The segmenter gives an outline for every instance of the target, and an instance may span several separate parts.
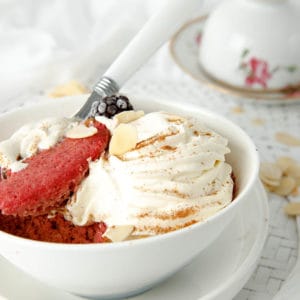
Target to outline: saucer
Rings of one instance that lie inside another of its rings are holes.
[[[130,298],[132,300],[157,300],[170,299],[174,300],[189,299],[232,299],[240,290],[245,284],[254,270],[261,254],[268,230],[268,209],[267,196],[262,186],[259,181],[250,196],[241,204],[239,212],[217,240],[206,249],[186,267],[158,286],[140,295]],[[2,257],[0,257],[0,298],[17,300],[21,299],[66,300],[78,300],[83,298],[78,297],[48,286],[32,278],[21,271],[8,262]]]
[[[300,99],[300,87],[296,88],[289,88],[289,87],[276,91],[257,91],[235,87],[213,78],[204,71],[198,60],[198,50],[201,45],[202,32],[206,22],[207,16],[202,16],[190,21],[181,27],[173,37],[170,42],[169,49],[171,56],[177,65],[187,74],[196,80],[204,84],[221,92],[245,98],[248,98],[260,100],[268,100],[269,104],[271,99],[273,103],[283,103],[299,101]]]

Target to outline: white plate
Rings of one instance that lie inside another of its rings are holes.
[[[250,277],[256,265],[261,253],[268,230],[268,207],[266,194],[260,183],[257,183],[255,189],[250,197],[243,204],[239,213],[220,237],[208,248],[204,251],[190,264],[169,279],[150,291],[129,299],[140,300],[163,300],[170,299],[174,300],[219,299],[232,299],[239,291]],[[47,286],[35,280],[18,269],[5,260],[4,258],[0,257],[0,295],[8,299],[53,300],[57,299],[62,300],[75,300],[80,298]]]
[[[285,90],[283,91],[273,92],[253,91],[234,87],[214,79],[207,75],[200,66],[198,59],[199,46],[201,48],[201,39],[203,30],[207,16],[201,16],[183,25],[171,40],[169,49],[172,57],[175,62],[183,71],[196,80],[222,92],[250,99],[258,99],[262,102],[279,104],[284,103],[292,103],[300,101],[300,90],[296,91]]]

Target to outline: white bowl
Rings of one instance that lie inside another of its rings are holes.
[[[300,5],[287,0],[229,0],[222,3],[211,13],[206,22],[199,52],[199,61],[204,70],[215,79],[238,88],[266,91],[272,91],[300,85]]]
[[[234,201],[228,206],[204,222],[195,224],[180,230],[154,237],[117,243],[80,245],[60,244],[41,242],[17,237],[0,231],[0,254],[24,271],[36,278],[51,285],[73,293],[90,297],[105,298],[112,298],[123,297],[138,293],[151,287],[168,277],[188,263],[201,251],[217,238],[236,214],[239,206],[253,190],[258,174],[259,162],[256,148],[249,137],[237,126],[220,116],[197,107],[184,104],[176,104],[169,102],[162,102],[144,97],[130,98],[137,109],[142,109],[146,111],[161,110],[195,116],[199,118],[210,127],[229,139],[229,146],[232,152],[226,157],[233,168],[238,188],[238,193]],[[86,98],[85,96],[46,101],[8,113],[0,117],[0,125],[2,129],[0,139],[6,138],[21,125],[34,119],[38,119],[53,115],[58,116],[71,116],[79,108]]]

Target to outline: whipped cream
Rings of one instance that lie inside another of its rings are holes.
[[[16,172],[26,167],[28,165],[21,161],[36,154],[38,151],[48,149],[54,146],[64,135],[67,130],[72,126],[74,126],[75,123],[66,118],[48,118],[40,121],[31,123],[23,126],[8,139],[1,142],[0,145],[0,167],[7,168],[15,172]]]
[[[105,154],[98,161],[90,163],[89,175],[82,183],[77,192],[68,202],[66,215],[75,225],[84,225],[94,221],[103,221],[110,227],[115,226],[134,225],[133,236],[153,235],[181,228],[200,221],[204,220],[226,206],[232,201],[233,181],[231,177],[232,169],[225,161],[225,155],[230,152],[227,140],[215,132],[209,129],[196,119],[182,117],[162,112],[156,112],[145,115],[135,121],[128,123],[136,128],[138,139],[135,148],[119,156]]]

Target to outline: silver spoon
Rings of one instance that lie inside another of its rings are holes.
[[[90,115],[92,108],[97,106],[103,97],[109,96],[118,92],[120,88],[132,74],[136,72],[138,68],[144,64],[150,57],[164,42],[168,40],[173,33],[177,30],[182,23],[188,19],[195,10],[199,4],[199,0],[170,0],[156,13],[150,19],[130,42],[109,68],[95,86],[90,96],[80,110],[76,113],[75,118],[84,119]]]

